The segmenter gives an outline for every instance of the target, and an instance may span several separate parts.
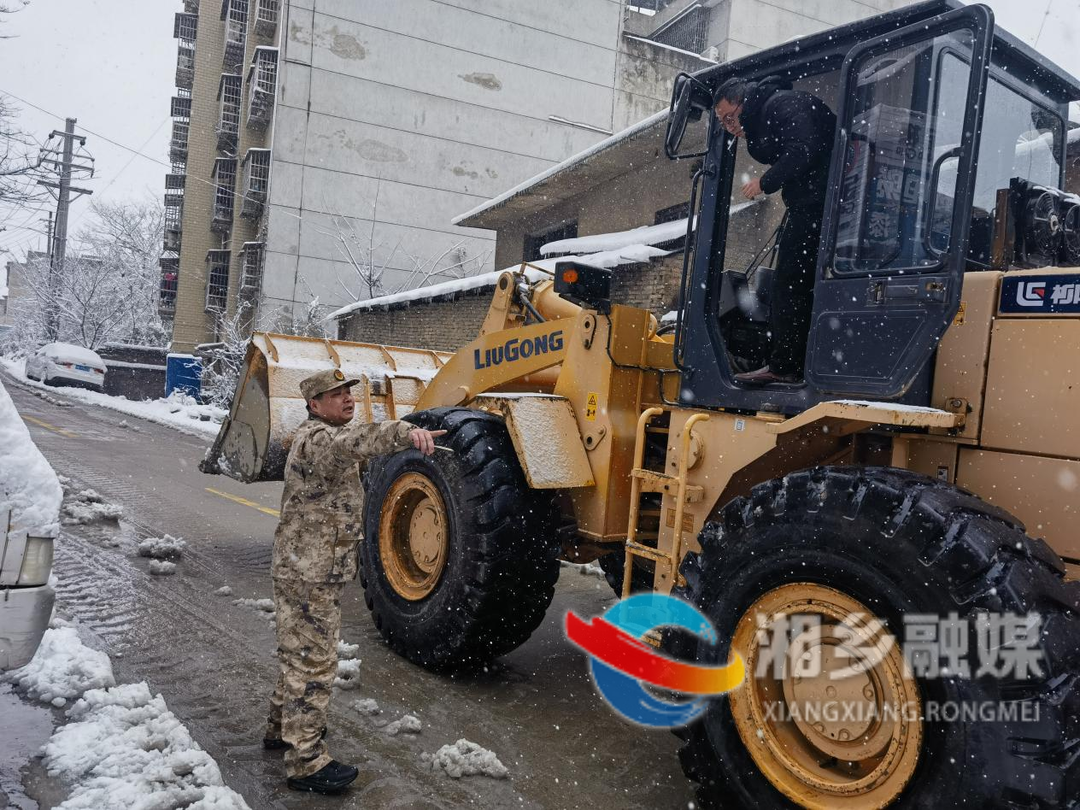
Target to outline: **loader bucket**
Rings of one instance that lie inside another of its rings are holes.
[[[300,392],[299,382],[316,371],[339,368],[346,377],[361,380],[353,390],[358,405],[354,419],[369,422],[400,418],[413,410],[426,385],[451,354],[435,351],[255,332],[251,338],[230,412],[200,467],[203,472],[224,474],[243,482],[281,480],[292,434],[307,417],[306,404]]]

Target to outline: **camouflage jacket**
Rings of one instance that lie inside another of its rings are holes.
[[[304,422],[295,434],[286,463],[280,521],[276,531],[271,576],[313,582],[339,582],[355,578],[357,571],[357,546],[362,537],[363,491],[359,477],[370,458],[413,447],[407,434],[416,427],[406,422],[356,423],[336,427],[314,417]]]

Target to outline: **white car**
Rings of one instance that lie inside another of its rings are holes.
[[[49,385],[73,385],[102,390],[104,386],[106,364],[96,352],[77,345],[56,342],[44,345],[27,360],[25,372],[27,378]]]

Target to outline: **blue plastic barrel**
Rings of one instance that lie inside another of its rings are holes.
[[[201,390],[201,359],[189,354],[169,353],[166,357],[166,372],[165,395],[168,396],[178,390],[197,398],[199,397]]]

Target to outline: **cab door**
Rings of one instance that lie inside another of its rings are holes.
[[[820,393],[895,398],[905,393],[928,362],[959,307],[994,19],[989,9],[976,4],[860,44],[847,55],[841,75],[842,93],[814,297],[814,312],[807,353],[806,378]]]

